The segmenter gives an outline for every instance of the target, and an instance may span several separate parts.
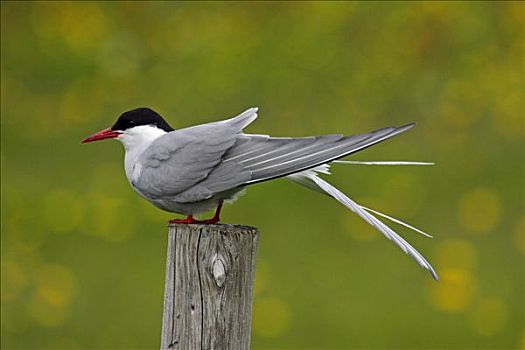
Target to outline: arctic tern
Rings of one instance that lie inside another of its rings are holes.
[[[243,129],[257,118],[257,108],[250,108],[234,118],[175,130],[156,112],[148,108],[138,108],[123,113],[112,127],[101,131],[83,140],[82,143],[112,138],[119,140],[125,147],[125,173],[130,184],[137,193],[157,207],[166,211],[186,215],[186,219],[174,219],[170,223],[191,224],[195,223],[214,224],[220,220],[220,213],[223,203],[233,201],[246,186],[278,178],[285,177],[301,185],[332,197],[366,221],[417,261],[420,266],[428,270],[434,279],[438,279],[437,273],[428,261],[406,241],[381,221],[375,215],[404,226],[424,235],[430,236],[424,232],[399,220],[356,203],[343,193],[320,177],[318,173],[329,174],[330,163],[364,164],[369,165],[428,165],[433,163],[400,161],[377,162],[342,161],[338,159],[359,151],[397,135],[413,127],[414,123],[396,127],[388,127],[357,135],[345,136],[338,134],[295,138],[243,133]],[[196,220],[193,216],[214,209],[216,214],[208,220]]]

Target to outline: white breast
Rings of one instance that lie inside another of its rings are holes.
[[[125,170],[127,178],[130,183],[131,184],[139,178],[143,167],[137,162],[140,156],[151,144],[154,140],[167,133],[165,131],[154,126],[147,125],[143,125],[124,130],[121,135],[117,139],[124,145],[125,151]]]

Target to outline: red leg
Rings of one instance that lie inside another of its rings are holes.
[[[192,215],[188,215],[188,217],[184,219],[174,219],[169,221],[169,224],[199,224],[197,223],[204,224],[214,224],[220,221],[220,214],[223,203],[222,201],[221,201],[216,209],[216,211],[214,215],[211,219],[201,220],[195,220]]]
[[[199,223],[210,224],[214,224],[220,221],[220,213],[222,208],[223,202],[221,201],[216,209],[216,211],[214,215],[211,219],[203,220],[204,221],[199,221]]]
[[[187,215],[189,216],[185,219],[174,219],[169,221],[169,224],[193,224],[198,222],[192,217],[194,216],[191,215]]]

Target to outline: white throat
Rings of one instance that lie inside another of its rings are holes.
[[[150,145],[154,140],[167,133],[167,132],[154,126],[148,125],[142,125],[124,130],[121,135],[116,138],[118,140],[124,145],[125,151],[125,169],[128,180],[131,182],[133,169],[139,157]]]

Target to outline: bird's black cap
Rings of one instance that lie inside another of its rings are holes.
[[[159,114],[152,110],[148,108],[142,107],[125,112],[120,116],[115,124],[110,128],[113,130],[125,130],[134,127],[144,125],[152,125],[167,132],[173,131],[173,129]]]

